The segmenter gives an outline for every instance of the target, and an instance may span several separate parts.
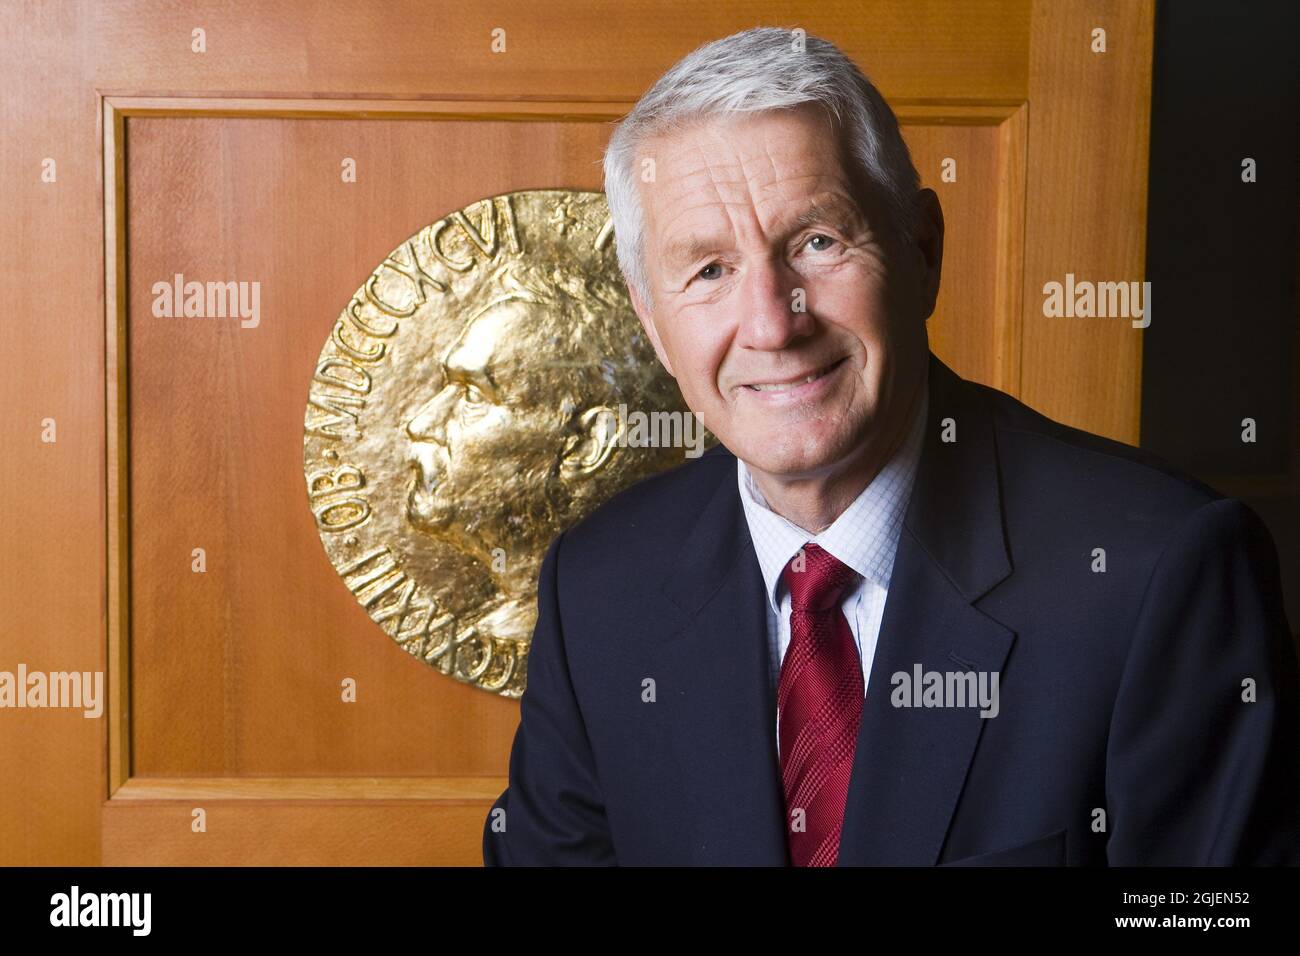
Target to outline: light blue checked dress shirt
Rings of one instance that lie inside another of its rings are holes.
[[[813,535],[769,509],[743,460],[737,459],[740,496],[765,585],[772,697],[775,701],[781,663],[790,640],[790,594],[781,577],[784,567],[807,542],[813,542],[862,575],[857,586],[847,594],[841,606],[857,644],[865,688],[868,683],[901,530],[920,457],[928,408],[928,390],[923,382],[920,406],[900,449],[848,508],[822,533]]]

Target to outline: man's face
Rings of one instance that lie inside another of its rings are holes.
[[[516,300],[493,307],[471,322],[443,359],[447,384],[406,424],[415,476],[408,499],[408,518],[421,530],[454,538],[464,547],[483,556],[494,546],[513,547],[527,532],[528,517],[542,496],[563,442],[560,414],[554,403],[540,400],[549,390],[536,379],[546,371],[537,367],[542,347],[533,332],[549,328],[546,317],[536,315],[541,307]]]
[[[641,156],[654,158],[655,177],[640,186],[645,215],[646,267],[655,299],[651,314],[633,290],[633,301],[664,365],[675,377],[688,404],[731,451],[761,472],[793,478],[817,476],[855,459],[874,443],[892,443],[900,433],[928,356],[925,326],[938,285],[938,256],[932,236],[938,203],[923,195],[930,240],[902,248],[894,238],[882,202],[854,179],[828,117],[813,105],[790,110],[740,115],[652,139]]]

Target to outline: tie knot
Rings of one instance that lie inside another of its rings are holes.
[[[838,606],[846,590],[858,577],[857,572],[817,545],[809,542],[787,564],[782,573],[782,577],[790,591],[793,610],[806,611],[824,611]]]

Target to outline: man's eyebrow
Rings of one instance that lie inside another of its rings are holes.
[[[790,234],[825,221],[848,229],[863,223],[863,215],[856,205],[846,198],[835,197],[824,202],[812,204],[792,219],[781,234]],[[727,240],[717,237],[690,236],[669,242],[663,257],[669,268],[684,266],[713,252],[725,245]]]
[[[720,247],[725,240],[706,237],[690,236],[685,238],[677,239],[670,242],[664,256],[666,262],[670,267],[683,266],[698,259]]]
[[[854,226],[860,224],[864,218],[858,206],[848,199],[836,196],[823,203],[814,203],[793,219],[788,231],[794,232],[805,227],[826,221],[842,226]]]

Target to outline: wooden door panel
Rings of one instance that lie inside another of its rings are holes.
[[[538,186],[599,189],[599,168],[577,158],[597,153],[603,128],[599,123],[205,117],[129,117],[125,123],[130,435],[131,650],[133,662],[132,774],[499,774],[499,755],[513,734],[516,706],[439,675],[398,648],[373,624],[329,564],[309,510],[302,470],[303,414],[318,355],[342,307],[387,253],[423,226],[485,195]],[[260,319],[256,328],[223,318],[155,318],[151,313],[154,281],[172,282],[177,272],[187,279],[260,282]],[[343,678],[359,684],[356,703],[340,702]],[[205,548],[207,572],[191,573],[191,551]],[[358,181],[342,181],[342,159],[357,160]]]
[[[945,220],[945,245],[941,287],[935,311],[928,324],[931,348],[959,374],[1019,395],[1021,307],[1020,286],[1023,267],[1023,214],[1028,107],[1022,106],[1005,108],[957,107],[917,108],[897,107],[903,131],[924,186],[934,189],[940,198]]]

